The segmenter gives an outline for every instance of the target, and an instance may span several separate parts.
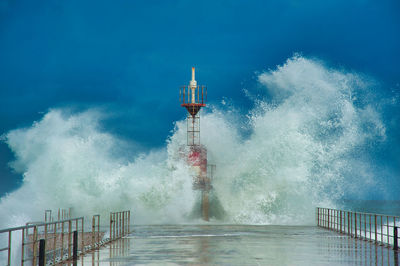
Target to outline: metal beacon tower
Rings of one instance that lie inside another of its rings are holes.
[[[192,66],[192,78],[188,86],[181,87],[180,96],[181,106],[186,108],[188,112],[187,119],[187,144],[189,148],[189,152],[187,156],[187,160],[193,171],[193,189],[201,191],[201,215],[204,221],[209,221],[209,192],[212,188],[211,184],[211,180],[215,170],[215,165],[207,165],[207,150],[204,146],[200,144],[200,117],[199,112],[201,108],[206,106],[207,94],[207,88],[204,86],[198,86],[195,77],[195,68]]]

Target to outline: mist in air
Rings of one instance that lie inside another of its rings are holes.
[[[216,222],[243,224],[312,224],[314,220],[314,208],[318,205],[335,207],[345,198],[363,198],[373,190],[378,195],[386,193],[387,182],[379,176],[379,161],[374,158],[373,150],[386,142],[387,125],[383,121],[381,110],[384,99],[372,97],[375,83],[365,75],[329,67],[323,61],[296,55],[274,69],[257,73],[257,81],[263,96],[252,97],[254,107],[247,113],[241,113],[226,101],[201,112],[201,142],[208,148],[208,161],[218,166],[213,186],[225,211],[225,220]],[[198,196],[192,189],[192,179],[190,170],[179,153],[186,144],[186,124],[183,119],[170,126],[173,130],[164,147],[137,154],[133,157],[127,156],[135,146],[103,129],[102,122],[106,116],[100,109],[93,108],[80,112],[71,112],[67,109],[54,108],[50,110],[30,126],[9,131],[3,138],[17,158],[11,164],[12,168],[24,178],[20,188],[0,199],[0,214],[0,227],[17,226],[26,222],[40,219],[44,209],[72,208],[74,215],[106,214],[111,210],[131,209],[135,223],[186,223],[201,222],[190,217]],[[391,104],[398,104],[395,98]]]

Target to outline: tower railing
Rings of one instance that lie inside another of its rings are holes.
[[[199,86],[196,86],[195,89],[195,98],[196,100],[194,104],[205,104],[207,101],[207,87],[203,85]],[[181,86],[180,93],[180,102],[182,102],[182,104],[191,104],[192,94],[190,86]]]

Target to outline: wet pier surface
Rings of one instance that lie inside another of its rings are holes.
[[[398,253],[386,247],[377,245],[373,243],[356,239],[317,227],[311,226],[272,226],[226,225],[155,225],[150,226],[135,226],[135,231],[128,236],[104,247],[94,253],[90,253],[80,258],[77,265],[227,265],[398,265]]]

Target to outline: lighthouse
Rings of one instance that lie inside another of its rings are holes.
[[[186,108],[187,112],[187,145],[189,148],[189,152],[187,155],[187,161],[193,171],[193,189],[200,191],[201,195],[201,213],[203,220],[208,221],[209,219],[209,192],[212,188],[211,183],[211,176],[207,174],[207,150],[205,146],[200,144],[200,116],[199,112],[201,108],[206,106],[207,94],[207,88],[204,86],[199,86],[195,78],[195,68],[192,66],[192,78],[190,81],[188,86],[181,87],[180,96],[181,106]],[[211,173],[215,170],[215,166],[208,166],[212,169]]]

